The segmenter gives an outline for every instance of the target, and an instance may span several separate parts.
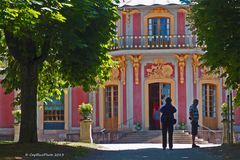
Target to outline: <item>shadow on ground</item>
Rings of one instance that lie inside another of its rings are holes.
[[[130,150],[112,151],[96,150],[92,150],[85,156],[80,158],[76,158],[76,160],[166,160],[164,159],[173,160],[239,160],[240,152],[240,145],[226,145],[224,146],[215,147],[203,148],[197,148],[191,149],[193,148],[185,149],[164,150],[157,148],[140,149],[134,150]]]

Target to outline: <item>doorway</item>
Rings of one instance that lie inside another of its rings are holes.
[[[104,97],[105,101],[104,112],[104,127],[110,130],[117,130],[118,128],[118,102],[119,104],[118,97],[118,87],[117,85],[113,85],[111,86],[106,86],[105,89]]]
[[[152,130],[159,130],[161,127],[160,121],[158,121],[154,120],[154,113],[157,109],[159,110],[161,106],[165,105],[165,100],[167,97],[171,97],[171,84],[169,83],[153,83],[149,84],[149,107],[149,129]]]
[[[212,84],[202,84],[202,107],[203,121],[203,125],[211,129],[217,129],[217,101],[216,86]]]

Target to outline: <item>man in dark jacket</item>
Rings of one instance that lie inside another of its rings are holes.
[[[174,118],[174,114],[177,110],[176,109],[171,103],[172,101],[170,97],[167,97],[166,99],[166,103],[165,105],[161,107],[160,111],[162,114],[161,118],[162,126],[162,140],[163,148],[165,151],[167,144],[167,133],[168,131],[168,135],[169,149],[172,150],[173,146],[173,126],[176,122],[176,120]]]

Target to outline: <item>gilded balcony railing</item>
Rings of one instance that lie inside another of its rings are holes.
[[[117,36],[114,40],[113,38],[112,43],[110,49],[111,50],[132,49],[160,49],[189,48],[196,48],[198,47],[197,43],[197,39],[196,35],[191,35],[186,34],[188,35],[143,35],[135,36],[131,35]]]

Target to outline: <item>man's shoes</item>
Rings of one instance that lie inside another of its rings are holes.
[[[195,144],[194,145],[193,143],[192,148],[199,148],[201,147]]]
[[[166,147],[163,147],[163,150],[166,150]]]
[[[173,150],[173,148],[169,148],[169,150]]]

